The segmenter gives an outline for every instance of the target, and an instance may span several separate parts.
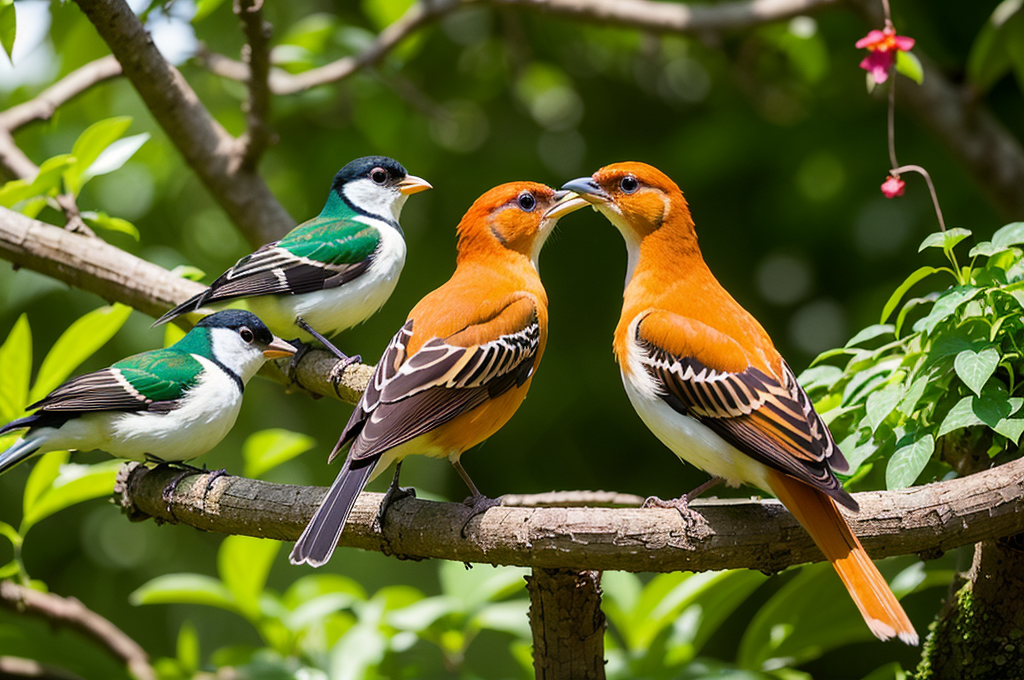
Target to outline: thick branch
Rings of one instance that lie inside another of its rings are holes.
[[[182,278],[165,269],[128,253],[99,239],[86,237],[27,217],[14,211],[0,207],[0,258],[41,273],[114,302],[121,302],[151,316],[156,317],[202,290],[201,284]],[[330,375],[338,360],[332,353],[314,349],[304,357],[297,368],[296,379],[301,386],[313,393],[335,397],[350,403],[355,403],[372,373],[372,366],[356,365],[346,368],[335,385]],[[266,367],[263,372],[285,383],[290,382],[275,367]]]
[[[463,504],[404,499],[389,508],[382,530],[374,523],[382,494],[362,493],[350,517],[339,545],[416,558],[431,558],[554,569],[646,571],[711,570],[742,567],[774,572],[794,564],[820,560],[823,556],[789,512],[775,500],[699,500],[694,506],[707,522],[689,529],[675,509],[527,507],[496,507],[470,521],[465,539],[459,533],[471,510]],[[1024,459],[964,478],[897,491],[856,493],[862,512],[847,517],[873,558],[914,553],[933,557],[955,547],[1024,532]],[[324,496],[323,488],[272,484],[238,477],[219,477],[207,493],[207,474],[182,480],[167,502],[161,497],[164,488],[177,472],[125,465],[117,489],[131,515],[187,524],[203,530],[295,541]]]
[[[604,637],[606,621],[601,605],[600,572],[557,569],[536,569],[526,578],[530,601],[530,620],[533,637],[533,649],[535,676],[537,680],[605,680]]]
[[[242,165],[243,149],[211,116],[178,70],[164,59],[138,18],[123,0],[75,0],[107,44],[150,111],[188,163],[231,219],[253,245],[260,245],[278,238],[296,224],[267,188],[260,175]]]
[[[0,585],[0,606],[10,610],[42,618],[52,623],[67,626],[92,639],[114,656],[125,663],[134,677],[140,680],[156,680],[156,675],[149,663],[148,655],[138,644],[108,620],[87,608],[75,598],[66,598],[20,586],[10,581],[2,581]]]
[[[253,170],[262,154],[270,142],[271,132],[269,127],[270,105],[270,94],[268,80],[270,66],[269,45],[272,28],[270,24],[264,21],[262,11],[263,0],[234,0],[234,11],[240,19],[248,42],[243,49],[244,60],[247,66],[249,95],[247,106],[247,132],[241,141],[244,146],[242,163],[246,169]]]

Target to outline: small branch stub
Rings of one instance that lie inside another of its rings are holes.
[[[603,642],[606,620],[601,608],[600,572],[559,569],[534,569],[531,575],[526,577],[527,587],[530,597],[530,621],[533,637],[534,666],[537,680],[604,680],[605,674]]]

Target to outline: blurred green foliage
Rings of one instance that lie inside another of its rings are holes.
[[[530,178],[555,185],[620,159],[650,161],[678,181],[691,204],[706,258],[724,285],[762,322],[795,369],[897,308],[906,290],[887,304],[902,280],[944,268],[954,244],[914,254],[914,245],[935,228],[925,187],[910,178],[906,196],[889,202],[878,191],[886,166],[884,86],[868,97],[853,43],[870,28],[841,8],[732,35],[684,38],[572,23],[531,13],[474,7],[454,14],[402,44],[378,67],[337,84],[274,100],[271,124],[279,139],[259,165],[268,185],[298,222],[318,211],[334,172],[354,156],[390,154],[437,188],[410,200],[403,214],[409,260],[393,299],[368,324],[344,334],[341,346],[373,361],[416,300],[446,279],[453,266],[454,225],[473,198],[499,182]],[[5,572],[77,598],[130,632],[158,661],[162,677],[183,677],[225,666],[244,669],[243,677],[529,677],[529,639],[519,570],[407,562],[346,549],[317,574],[289,567],[274,544],[125,521],[113,506],[95,501],[56,511],[105,490],[70,493],[79,478],[107,479],[114,467],[101,454],[54,453],[0,478],[0,561]],[[1005,231],[948,268],[957,285],[905,303],[891,330],[876,327],[849,343],[850,362],[804,375],[844,439],[843,451],[865,463],[853,484],[884,487],[886,466],[877,463],[900,450],[893,487],[948,474],[921,442],[948,432],[990,437],[994,454],[1020,435],[977,410],[1000,385],[1015,396],[1018,357],[1013,343],[1017,242]],[[546,358],[526,403],[508,426],[464,461],[488,494],[602,487],[672,498],[704,481],[701,473],[677,463],[640,422],[625,399],[609,348],[620,300],[624,260],[620,238],[597,215],[570,216],[546,250],[542,270],[551,300],[551,333]],[[902,678],[917,650],[873,642],[831,571],[819,565],[768,579],[757,573],[605,575],[610,678]],[[87,223],[116,245],[183,274],[214,276],[251,250],[204,190],[125,79],[104,83],[15,135],[19,145],[43,170],[37,178],[0,188],[0,203],[62,225],[47,198],[71,189]],[[62,378],[174,340],[175,329],[157,330],[140,314],[96,310],[99,300],[33,273],[2,268],[0,286],[0,414],[7,421]],[[1012,133],[1024,139],[1022,2],[896,1],[894,22],[954,80],[964,80]],[[336,471],[323,463],[349,410],[335,402],[285,394],[273,382],[252,381],[235,431],[205,459],[212,465],[285,483],[327,484]],[[0,0],[0,41],[16,68],[0,57],[0,108],[23,102],[63,75],[108,51],[74,3]],[[244,131],[245,85],[211,75],[193,55],[198,39],[209,50],[236,57],[244,42],[229,1],[180,0],[139,6],[160,48],[175,61],[216,119],[234,135]],[[357,52],[411,4],[406,0],[335,4],[297,0],[265,3],[277,66],[296,73]],[[929,168],[949,224],[967,226],[983,239],[1004,222],[966,172],[933,138],[896,112],[899,157]],[[122,678],[125,672],[79,637],[0,611],[0,653],[45,659],[87,677]],[[959,553],[925,564],[900,559],[883,565],[920,631],[933,618]],[[438,461],[409,460],[405,479],[442,497],[462,498],[461,480]],[[948,388],[904,407],[927,370]],[[921,349],[946,337],[965,341],[940,358]],[[953,309],[924,329],[924,320],[952,305]]]

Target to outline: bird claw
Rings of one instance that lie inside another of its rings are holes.
[[[461,527],[460,534],[463,539],[467,537],[466,530],[470,522],[479,515],[483,514],[491,508],[500,506],[504,504],[504,495],[494,499],[481,495],[475,496],[469,496],[462,503],[471,508],[471,512]]]
[[[299,364],[301,360],[310,350],[310,346],[306,343],[297,338],[289,341],[289,343],[296,347],[296,351],[292,356],[289,362],[286,377],[296,384],[299,384],[296,375]]]
[[[351,356],[346,356],[335,364],[332,368],[329,374],[329,379],[334,386],[338,385],[345,370],[352,365],[362,363],[361,355],[355,355]]]
[[[378,533],[382,532],[386,512],[394,502],[407,498],[416,498],[417,495],[414,487],[403,487],[392,485],[386,491],[374,520],[373,530]]]
[[[651,496],[645,499],[641,507],[642,509],[655,508],[669,508],[677,510],[688,529],[694,529],[706,523],[705,518],[699,513],[689,508],[689,498],[685,495],[678,498],[668,500],[664,500],[656,496]]]

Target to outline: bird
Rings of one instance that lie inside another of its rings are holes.
[[[884,640],[896,637],[910,645],[919,642],[912,623],[838,509],[837,504],[856,512],[859,504],[843,488],[834,473],[847,473],[849,466],[828,429],[762,326],[718,282],[703,259],[687,201],[676,183],[658,169],[638,161],[606,165],[591,176],[570,181],[562,186],[590,203],[620,231],[627,246],[628,262],[622,312],[614,335],[613,348],[629,400],[649,429],[679,457],[712,475],[712,480],[673,502],[652,498],[650,505],[675,506],[684,514],[689,500],[720,479],[732,485],[748,484],[773,493],[806,529],[834,567],[874,636]]]
[[[244,386],[268,358],[292,356],[296,348],[273,335],[255,314],[242,310],[226,310],[204,317],[173,346],[130,356],[100,370],[72,378],[26,409],[35,413],[0,426],[0,435],[21,429],[27,432],[0,456],[0,475],[31,456],[55,450],[102,450],[115,457],[143,462],[179,463],[203,454],[220,442],[234,424],[241,405]]]
[[[210,305],[241,305],[256,314],[280,337],[295,338],[302,345],[292,364],[308,349],[304,344],[316,340],[343,360],[336,370],[362,359],[345,355],[327,339],[368,319],[383,306],[394,290],[406,258],[406,243],[398,220],[407,197],[433,187],[424,179],[408,174],[400,162],[385,156],[367,156],[350,161],[335,175],[325,206],[318,216],[298,226],[281,239],[265,245],[241,259],[204,290],[156,319],[154,327]]]
[[[511,418],[524,399],[544,351],[548,327],[547,296],[538,273],[538,259],[545,240],[573,199],[534,182],[511,182],[491,189],[475,201],[458,224],[456,270],[448,281],[419,301],[388,345],[328,461],[349,448],[343,467],[291,552],[290,563],[321,566],[329,560],[357,497],[367,483],[396,461],[396,472],[378,517],[397,493],[401,461],[411,453],[447,459],[469,487],[474,516],[494,503],[480,492],[459,461],[462,453],[491,436]]]

